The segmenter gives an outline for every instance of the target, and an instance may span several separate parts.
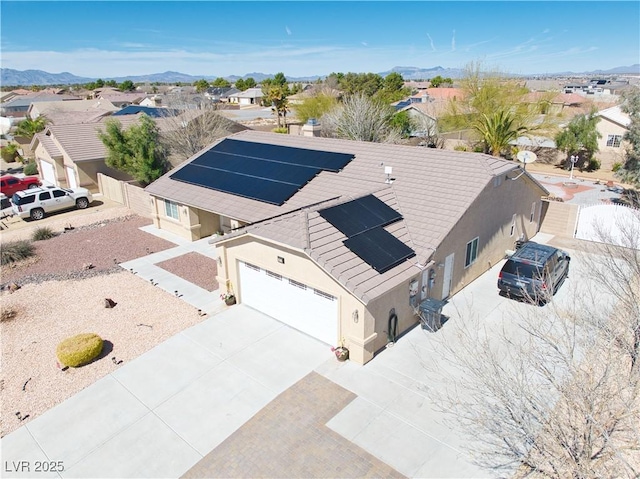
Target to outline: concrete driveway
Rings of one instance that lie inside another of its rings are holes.
[[[284,434],[292,443],[288,453],[298,452],[295,434],[305,434],[304,456],[331,445],[333,452],[317,463],[314,470],[300,469],[309,477],[327,477],[334,458],[364,461],[367,474],[424,478],[452,478],[491,477],[475,466],[465,447],[469,439],[448,424],[447,418],[433,403],[434,390],[441,387],[432,370],[449,371],[448,359],[435,354],[437,343],[442,336],[453,339],[455,331],[475,316],[489,333],[511,323],[513,315],[535,307],[498,296],[496,282],[502,261],[451,299],[442,312],[450,318],[436,334],[416,327],[366,365],[336,361],[328,346],[248,307],[236,305],[180,333],[2,439],[3,477],[182,477],[198,477],[197,471],[213,470],[236,452],[246,455],[222,475],[229,477],[269,476],[266,469],[256,469],[255,457],[270,458],[284,451],[274,442]],[[588,275],[581,271],[581,259],[574,255],[570,275],[552,301],[557,304],[570,303]],[[313,429],[296,427],[305,413],[303,408],[294,409],[281,401],[288,396],[329,412]],[[38,461],[65,467],[63,471],[34,474]],[[272,438],[255,444],[249,452],[247,442],[254,437]],[[325,392],[299,391],[304,382]],[[342,442],[321,429],[325,428],[347,440]],[[353,395],[332,392],[338,385]],[[323,376],[331,383],[313,379],[313,374]],[[337,475],[351,478],[346,468]],[[326,401],[335,401],[331,408],[323,408]],[[393,469],[384,469],[377,460]],[[292,420],[291,428],[281,428]]]

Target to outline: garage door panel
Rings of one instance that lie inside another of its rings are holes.
[[[243,303],[279,320],[328,344],[333,345],[338,342],[337,334],[338,316],[338,302],[336,298],[303,284],[244,263],[240,261],[240,298]]]
[[[45,181],[53,185],[57,185],[56,180],[55,174],[55,170],[54,166],[50,163],[41,160],[40,162],[43,182]]]

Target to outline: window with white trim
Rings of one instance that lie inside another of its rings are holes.
[[[513,236],[515,232],[516,228],[516,220],[517,216],[515,213],[512,218],[512,221],[510,229],[510,236]]]
[[[607,141],[606,146],[609,147],[619,148],[621,146],[622,136],[623,135],[608,135],[607,137]]]
[[[472,264],[476,261],[478,252],[478,247],[479,237],[476,237],[466,245],[465,264],[465,268],[469,267]]]
[[[179,219],[178,203],[168,200],[164,200],[165,208],[165,212],[166,216],[175,219]]]

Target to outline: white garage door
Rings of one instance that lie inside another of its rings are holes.
[[[70,188],[77,188],[78,186],[74,168],[66,166],[68,182]]]
[[[40,163],[43,181],[57,186],[56,181],[55,174],[55,170],[53,165],[45,161],[40,160]]]
[[[240,262],[240,295],[243,303],[254,308],[330,345],[336,345],[338,341],[338,303],[337,298],[308,286],[244,262]]]

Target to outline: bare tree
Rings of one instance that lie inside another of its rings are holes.
[[[638,478],[640,472],[640,250],[603,243],[593,245],[587,254],[573,254],[572,275],[577,278],[590,278],[594,281],[579,281],[562,301],[553,300],[543,308],[533,304],[510,303],[509,314],[482,323],[473,316],[474,305],[455,314],[462,319],[439,331],[435,356],[442,359],[437,363],[425,362],[427,369],[438,375],[444,386],[433,390],[433,399],[452,424],[468,437],[468,450],[478,464],[492,471],[517,477],[584,478]],[[627,238],[637,238],[637,232],[629,231]],[[538,303],[539,296],[526,302]]]
[[[411,120],[414,122],[416,129],[420,131],[420,138],[423,138],[424,144],[427,147],[443,149],[445,145],[445,139],[440,134],[436,120],[426,115],[417,115]]]
[[[390,121],[394,111],[392,107],[370,99],[362,94],[354,94],[344,99],[343,103],[322,116],[321,121],[323,132],[326,136],[360,141],[390,143],[401,143],[401,132],[391,126]]]
[[[200,151],[218,139],[246,128],[220,115],[218,104],[212,102],[205,97],[184,95],[172,95],[167,106],[167,114],[157,120],[161,133],[161,142],[169,152],[171,164],[177,165]]]

